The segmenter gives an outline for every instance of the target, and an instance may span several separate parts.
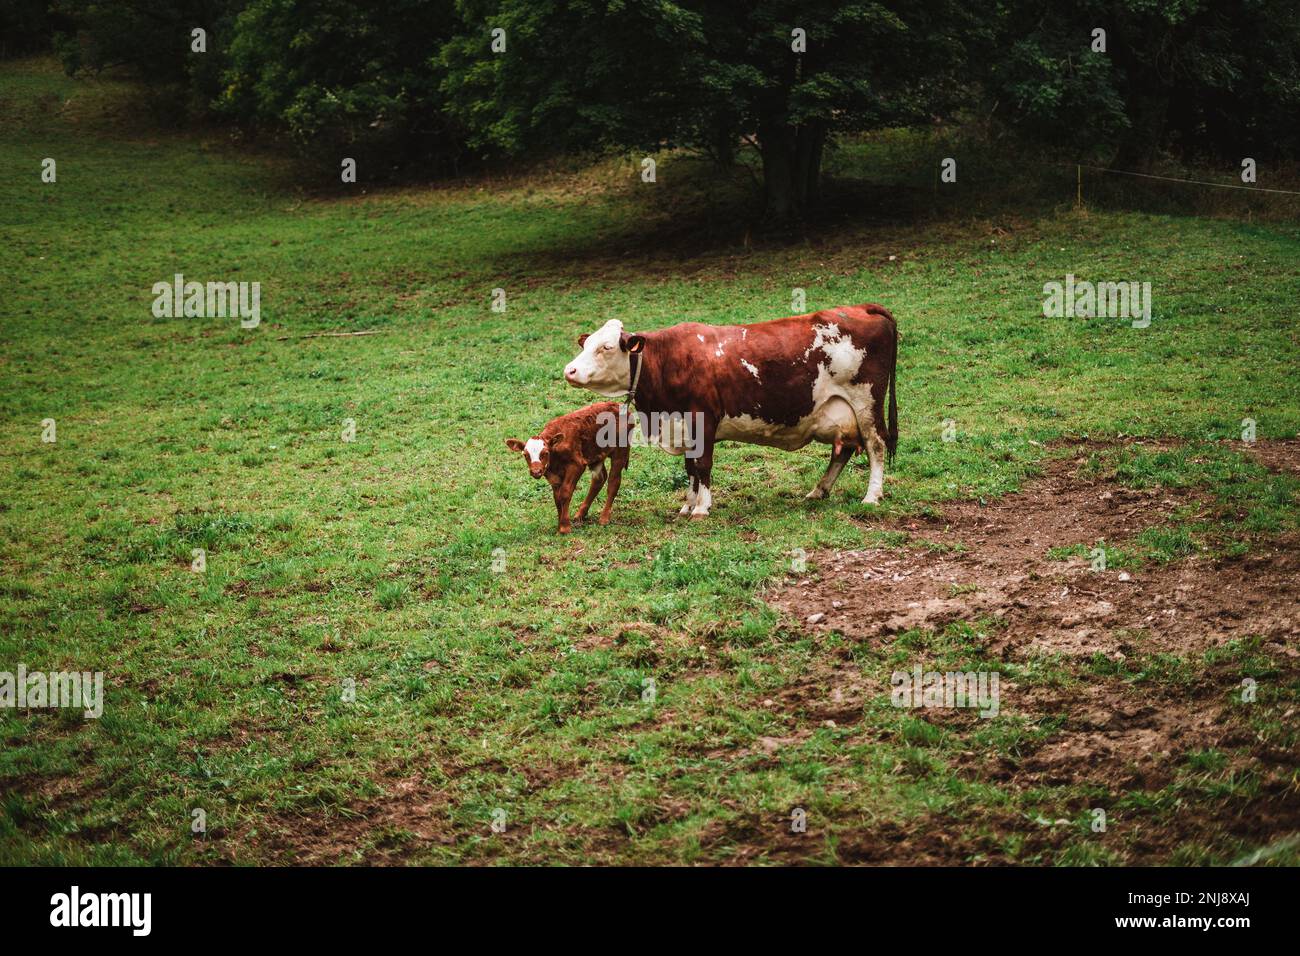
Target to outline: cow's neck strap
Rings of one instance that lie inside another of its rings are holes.
[[[626,400],[628,404],[634,404],[635,400],[635,396],[643,364],[642,360],[638,353],[629,352],[629,360],[632,368],[630,388],[627,393]]]

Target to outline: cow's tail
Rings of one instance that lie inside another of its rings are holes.
[[[888,388],[888,411],[886,444],[888,461],[891,465],[895,455],[898,439],[897,408],[895,386],[899,335],[896,320],[890,315],[893,328],[893,339]]]

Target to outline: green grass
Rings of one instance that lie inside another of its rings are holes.
[[[1105,477],[1134,488],[1205,489],[1208,504],[1183,508],[1170,523],[1146,529],[1137,536],[1132,552],[1119,556],[1132,565],[1152,560],[1165,563],[1203,551],[1214,556],[1236,556],[1248,550],[1252,540],[1294,531],[1300,526],[1300,509],[1295,508],[1300,481],[1294,474],[1270,471],[1237,448],[1206,442],[1190,442],[1179,447],[1154,451],[1135,447],[1118,448],[1092,454],[1081,471],[1091,478]]]
[[[866,471],[856,462],[825,503],[802,500],[826,463],[820,447],[791,454],[728,444],[717,455],[714,516],[707,522],[672,522],[682,484],[679,460],[637,450],[610,523],[557,538],[549,496],[502,444],[591,399],[559,379],[577,335],[614,316],[639,329],[685,321],[748,322],[789,314],[792,288],[806,288],[809,308],[867,301],[887,303],[903,326],[899,388],[902,438],[882,514],[922,513],[944,499],[1004,495],[1033,473],[1051,439],[1140,435],[1231,440],[1249,415],[1262,439],[1300,432],[1294,305],[1300,298],[1296,225],[1050,206],[1026,218],[1006,210],[973,216],[958,202],[903,218],[865,216],[792,245],[726,234],[729,206],[710,213],[698,168],[666,156],[653,196],[621,164],[373,193],[304,181],[278,157],[207,138],[157,131],[135,120],[127,83],[68,80],[43,61],[0,64],[0,241],[10,252],[0,315],[0,668],[104,670],[108,702],[98,722],[62,712],[0,710],[0,863],[194,863],[298,858],[283,834],[300,831],[339,861],[633,863],[850,861],[879,826],[962,834],[975,858],[1087,863],[1123,860],[1123,842],[1097,847],[1086,827],[1043,829],[1023,821],[1064,815],[1076,793],[1028,791],[971,776],[965,750],[1007,755],[1055,730],[1005,713],[968,732],[888,707],[888,672],[905,657],[975,667],[992,626],[976,621],[901,637],[888,653],[786,631],[760,594],[789,567],[792,551],[880,544],[879,509],[861,507]],[[1126,481],[1219,486],[1251,535],[1295,527],[1294,488],[1225,457],[1098,460]],[[1153,282],[1153,324],[1042,318],[1041,286],[1066,274]],[[263,324],[251,331],[234,321],[153,318],[150,287],[178,271],[190,278],[261,281]],[[852,729],[799,718],[763,703],[817,675],[840,649],[875,693]],[[1141,542],[1174,561],[1209,533],[1194,528]],[[1164,662],[1114,679],[1180,681],[1191,664]],[[678,255],[681,221],[717,229],[691,256]],[[1224,862],[1259,849],[1224,840],[1197,851]],[[879,186],[888,187],[901,144],[883,136]],[[809,840],[791,843],[791,808],[808,810]],[[57,158],[58,183],[40,182],[40,161]],[[362,338],[303,338],[324,331],[378,331]],[[190,833],[193,809],[206,810],[207,836]],[[507,314],[489,310],[494,287],[507,290]],[[41,443],[44,418],[57,420],[57,443]],[[1234,541],[1237,519],[1207,516]],[[506,833],[490,830],[494,809],[507,811]],[[763,738],[789,739],[773,756],[758,746]],[[838,161],[870,159],[871,140]],[[361,812],[383,819],[350,835]],[[344,419],[356,420],[356,441],[341,441]]]
[[[1091,562],[1100,557],[1104,557],[1104,566],[1099,565],[1098,570],[1122,570],[1142,566],[1143,556],[1128,549],[1116,547],[1103,541],[1098,541],[1091,545],[1083,543],[1048,548],[1047,557],[1051,560],[1064,560],[1074,557],[1079,557]]]

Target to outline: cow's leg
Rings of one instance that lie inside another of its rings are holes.
[[[850,459],[855,450],[853,446],[836,442],[825,473],[814,488],[805,497],[809,499],[818,500],[827,497],[843,468]]]
[[[580,521],[584,520],[592,503],[598,494],[606,479],[607,474],[605,465],[602,461],[598,467],[592,469],[592,481],[586,497],[575,515],[575,520]]]
[[[883,436],[887,434],[887,424],[885,418],[884,400],[888,384],[882,381],[877,388],[873,385],[871,393],[873,397],[871,423],[865,440],[870,464],[870,474],[867,494],[863,500],[865,504],[878,504],[882,497],[885,465],[887,448]]]
[[[696,498],[696,485],[690,460],[686,460],[687,488],[684,503],[679,511],[679,515],[684,516],[690,514],[695,506]]]
[[[864,504],[878,504],[882,498],[883,492],[884,469],[886,454],[886,446],[878,430],[873,429],[867,439],[867,448],[870,464],[870,476],[867,494],[863,500]]]
[[[698,519],[708,516],[713,501],[710,488],[713,457],[715,427],[705,427],[703,435],[700,436],[701,450],[699,457],[687,460],[688,473],[693,472],[692,478],[695,489],[695,499],[691,514],[692,519]]]
[[[606,525],[610,520],[613,504],[621,482],[621,473],[625,463],[614,457],[611,462],[606,501],[598,520],[601,525]]]

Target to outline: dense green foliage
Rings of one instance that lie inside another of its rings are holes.
[[[1112,161],[1122,168],[1147,167],[1165,152],[1230,159],[1296,157],[1300,145],[1300,6],[1289,0],[1009,0],[980,6],[949,0],[862,2],[762,0],[740,4],[711,0],[410,0],[358,5],[339,0],[190,0],[160,8],[149,0],[57,0],[53,16],[21,2],[13,11],[14,50],[30,48],[41,32],[58,31],[55,41],[70,72],[126,63],[147,80],[173,92],[188,115],[219,114],[250,128],[289,134],[310,155],[336,162],[338,145],[369,159],[370,176],[397,165],[440,174],[488,157],[689,146],[728,166],[743,148],[759,149],[765,208],[774,218],[788,218],[817,203],[824,153],[847,133],[981,118],[1053,147],[1064,158]],[[190,29],[208,30],[207,52],[190,53]],[[1097,27],[1106,31],[1105,51],[1092,49]],[[494,29],[504,31],[501,48],[492,48]]]
[[[1300,145],[1300,6],[1291,0],[1089,0],[1045,4],[1036,0],[1012,0],[1004,5],[999,50],[989,63],[988,95],[999,98],[1004,121],[1067,149],[1070,157],[1114,158],[1121,169],[1148,165],[1162,148],[1176,149],[1184,154],[1234,158],[1296,156]],[[1093,29],[1105,29],[1105,52],[1093,51]]]
[[[467,20],[505,28],[511,44],[499,55],[488,50],[486,31],[459,37],[445,48],[443,58],[456,112],[485,141],[516,150],[536,146],[569,147],[605,143],[646,148],[662,143],[694,146],[728,162],[746,135],[761,152],[768,212],[783,219],[815,201],[824,146],[836,132],[923,123],[971,98],[965,51],[988,27],[950,0],[851,3],[766,0],[739,5],[723,2],[536,3],[531,0],[473,0],[462,7]]]
[[[6,0],[5,4],[0,4],[0,59],[49,50],[56,32],[70,30],[71,23],[56,13],[48,0]]]
[[[454,19],[450,4],[437,0],[400,0],[364,7],[345,0],[315,0],[306,4],[288,0],[251,0],[235,21],[217,110],[251,124],[283,125],[303,146],[323,148],[345,145],[362,147],[363,155],[424,162],[428,172],[453,171],[460,140],[446,114],[431,57],[452,35]]]
[[[173,91],[177,102],[196,114],[202,111],[219,89],[223,62],[221,50],[232,31],[233,19],[244,0],[179,0],[161,5],[153,0],[59,0],[55,7],[76,29],[55,34],[54,42],[70,75],[82,70],[98,71],[124,65],[147,83]],[[193,52],[193,29],[205,29],[208,40],[205,53]]]

